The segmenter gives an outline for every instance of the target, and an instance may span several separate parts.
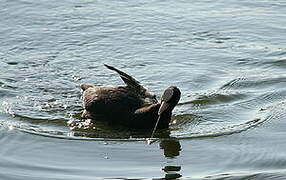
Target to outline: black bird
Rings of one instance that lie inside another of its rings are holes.
[[[103,64],[109,69],[118,73],[127,86],[94,86],[87,84],[81,84],[81,88],[83,91],[82,97],[84,110],[82,114],[83,118],[108,122],[111,125],[121,125],[133,129],[153,129],[160,115],[160,118],[156,129],[161,129],[168,128],[171,119],[172,111],[179,101],[181,94],[180,90],[177,87],[173,86],[168,87],[164,92],[161,98],[161,102],[159,104],[154,93],[149,92],[147,88],[143,87],[137,80],[125,73],[111,66]]]

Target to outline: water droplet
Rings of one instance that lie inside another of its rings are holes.
[[[68,137],[73,137],[74,136],[74,132],[70,132],[68,133],[67,134]]]
[[[13,125],[9,125],[8,128],[9,131],[11,131],[15,129],[15,126]]]

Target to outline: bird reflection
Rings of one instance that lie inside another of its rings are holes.
[[[168,130],[169,133],[166,133],[164,138],[161,139],[159,145],[160,145],[160,149],[163,149],[164,156],[167,158],[175,158],[179,156],[180,155],[181,147],[179,140],[173,137],[170,137],[170,133]],[[166,173],[164,178],[160,178],[163,179],[176,179],[182,177],[182,175],[178,172],[181,170],[181,166],[175,166],[169,165],[162,168],[162,170]]]
[[[181,147],[181,146],[178,140],[174,138],[169,138],[171,139],[165,139],[160,141],[160,148],[164,150],[164,153],[165,157],[170,158],[175,158],[175,157],[180,155]]]

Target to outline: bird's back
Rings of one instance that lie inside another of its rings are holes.
[[[110,122],[119,123],[124,123],[124,122],[128,123],[128,120],[132,118],[133,115],[136,110],[144,105],[144,100],[137,94],[131,90],[127,87],[115,86],[93,86],[95,87],[90,87],[84,91],[83,96],[83,105],[86,111],[86,117],[98,120],[102,120]]]

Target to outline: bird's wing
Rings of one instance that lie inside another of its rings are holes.
[[[141,93],[146,91],[146,87],[145,89],[142,85],[139,84],[141,83],[129,75],[111,66],[104,64],[104,66],[111,70],[112,70],[118,73],[126,85],[134,90],[139,94],[141,94]]]

